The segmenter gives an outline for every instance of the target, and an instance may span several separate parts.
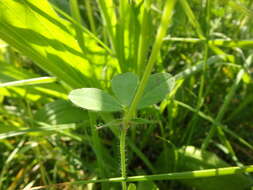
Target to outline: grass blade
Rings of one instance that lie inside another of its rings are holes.
[[[57,81],[56,77],[38,77],[40,78],[36,78],[21,80],[15,81],[3,83],[0,84],[0,88],[2,87],[6,87],[23,86],[31,85],[44,84],[53,83]]]
[[[94,180],[77,181],[73,182],[66,182],[64,183],[47,186],[42,186],[30,188],[32,189],[30,190],[46,189],[44,188],[69,185],[74,185],[72,184],[78,185],[82,185],[92,183],[114,182],[121,182],[125,180],[127,182],[151,181],[158,180],[173,180],[192,179],[196,179],[212,177],[231,175],[246,173],[252,173],[253,171],[253,165],[247,165],[249,166],[237,167],[229,167],[214,169],[199,170],[187,172],[170,173],[164,174],[153,175],[133,176],[126,178],[128,179],[121,178],[123,177]]]

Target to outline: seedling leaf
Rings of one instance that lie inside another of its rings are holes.
[[[157,103],[165,98],[168,93],[173,89],[175,82],[175,80],[170,74],[166,73],[158,73],[150,76],[148,83],[145,89],[144,94],[138,105],[138,109],[140,109],[153,104]]]
[[[111,84],[112,82],[112,89],[116,97],[118,98],[122,105],[129,106],[135,94],[136,89],[138,84],[138,78],[135,74],[128,72],[129,73],[124,73],[116,76],[112,79]]]
[[[117,100],[106,92],[99,89],[93,88],[83,88],[79,89],[76,89],[72,91],[71,92],[69,95],[69,99],[76,105],[80,107],[88,110],[97,111],[111,112],[116,111],[121,111],[122,109],[121,105],[117,102]]]

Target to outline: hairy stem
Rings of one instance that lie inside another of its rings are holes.
[[[121,131],[120,142],[120,152],[121,164],[120,162],[121,166],[121,176],[124,180],[125,179],[127,178],[126,163],[126,137],[128,125],[129,124],[125,123]],[[127,189],[127,186],[126,181],[122,181],[122,189],[125,190]]]

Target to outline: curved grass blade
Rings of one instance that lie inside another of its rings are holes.
[[[124,181],[129,182],[150,181],[161,180],[172,180],[193,179],[197,179],[224,176],[247,173],[252,173],[253,171],[253,165],[247,165],[249,166],[237,167],[226,167],[213,169],[199,170],[184,172],[167,173],[163,174],[152,175],[132,176],[125,179],[121,177],[102,179],[88,180],[80,181],[68,182],[57,184],[46,186],[40,186],[31,188],[31,190],[46,189],[44,188],[55,187],[65,185],[82,185],[91,183],[116,182],[120,182]]]
[[[37,77],[39,78],[34,78],[21,80],[9,82],[4,83],[0,83],[0,88],[3,87],[9,87],[20,86],[35,85],[39,84],[52,83],[56,82],[56,77]]]

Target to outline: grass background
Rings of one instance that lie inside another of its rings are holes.
[[[146,1],[137,0],[127,1],[100,0],[94,1],[89,0],[77,1],[53,0],[49,2],[45,0],[38,2],[30,0],[15,1],[11,0],[1,0],[0,5],[0,97],[0,189],[27,189],[36,186],[88,179],[110,178],[120,176],[119,134],[121,127],[112,121],[123,117],[123,113],[91,113],[76,107],[69,102],[67,95],[73,89],[85,87],[95,87],[111,92],[110,81],[117,73],[134,72],[141,77],[152,53],[166,0]],[[176,88],[162,102],[139,111],[136,116],[146,119],[130,128],[127,135],[127,176],[156,174],[233,166],[251,165],[252,161],[252,105],[253,101],[252,74],[252,3],[246,0],[220,1],[195,1],[178,0],[173,9],[173,15],[170,25],[162,26],[167,33],[162,39],[162,45],[157,50],[158,55],[154,57],[156,63],[151,73],[170,72],[177,80]],[[180,180],[135,183],[138,189],[206,189],[249,189],[252,182],[251,176],[239,175],[202,179]],[[64,185],[62,189],[120,189],[120,183],[103,183],[96,185]],[[105,126],[100,129],[96,126]]]

